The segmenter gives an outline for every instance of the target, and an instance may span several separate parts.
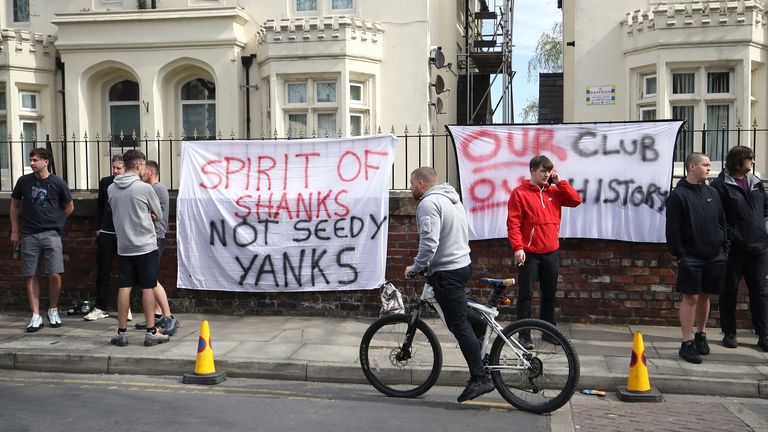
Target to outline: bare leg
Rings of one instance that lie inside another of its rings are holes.
[[[49,308],[53,309],[57,308],[60,296],[61,291],[62,281],[61,274],[50,274],[49,277]]]
[[[170,307],[168,302],[167,295],[163,287],[159,281],[154,289],[154,297],[156,301],[155,307],[154,309],[156,314],[166,316],[166,317],[171,315]]]
[[[683,339],[683,341],[691,340],[694,338],[693,329],[698,295],[694,294],[683,294],[680,304],[679,314]]]
[[[39,278],[35,276],[25,278],[29,304],[31,310],[33,314],[39,314],[40,312],[39,308],[40,292]]]
[[[130,299],[131,287],[123,287],[118,289],[118,327],[123,329],[127,328],[127,316],[129,308],[130,303]]]
[[[155,298],[154,289],[142,289],[142,301],[146,322],[147,329],[152,329],[155,325],[154,316],[155,302]]]
[[[710,298],[709,294],[703,293],[699,293],[696,308],[696,324],[698,333],[704,332],[708,318],[710,310]]]

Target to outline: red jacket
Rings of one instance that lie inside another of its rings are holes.
[[[540,254],[553,252],[559,248],[559,232],[561,220],[561,207],[577,207],[581,202],[581,198],[578,192],[564,179],[555,185],[545,185],[542,189],[527,180],[513,190],[508,203],[508,215],[507,220],[508,238],[514,252],[521,250]]]

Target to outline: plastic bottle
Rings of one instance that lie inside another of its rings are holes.
[[[588,389],[584,389],[583,391],[582,389],[582,393],[586,395],[605,396],[606,396],[606,392],[601,390]]]

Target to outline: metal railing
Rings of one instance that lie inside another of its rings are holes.
[[[29,173],[28,154],[33,148],[42,147],[48,148],[54,154],[50,170],[62,177],[73,191],[98,190],[99,179],[110,174],[110,160],[113,155],[121,154],[130,149],[137,149],[143,152],[149,160],[156,160],[160,167],[160,181],[171,190],[177,190],[179,185],[181,145],[182,141],[203,140],[226,141],[241,140],[255,143],[279,140],[293,140],[308,139],[299,135],[292,135],[290,129],[287,136],[277,136],[277,130],[272,136],[247,139],[238,138],[233,135],[228,138],[222,137],[220,133],[216,136],[194,134],[190,137],[162,137],[158,134],[152,139],[146,132],[143,137],[121,134],[113,136],[106,134],[106,139],[97,135],[92,139],[85,133],[81,139],[76,137],[53,139],[47,134],[43,140],[33,137],[26,139],[22,136],[15,140],[9,137],[4,141],[0,140],[0,192],[10,192],[19,176]],[[402,134],[395,135],[394,127],[390,132],[398,138],[398,149],[391,176],[391,190],[408,190],[410,174],[415,168],[426,165],[433,166],[445,181],[458,186],[458,171],[454,147],[449,135],[436,133],[424,134],[420,127],[414,135],[406,127]]]

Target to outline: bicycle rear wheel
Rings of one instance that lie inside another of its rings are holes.
[[[411,398],[419,396],[431,388],[438,379],[442,364],[442,354],[438,339],[426,323],[418,318],[410,350],[404,351],[403,347],[408,327],[409,315],[395,314],[380,318],[368,328],[362,339],[360,347],[360,363],[365,376],[369,383],[386,396]]]
[[[490,353],[491,375],[497,389],[504,399],[517,408],[534,413],[547,413],[560,408],[570,400],[577,385],[580,373],[579,359],[575,350],[569,339],[550,323],[535,319],[525,319],[514,322],[503,329],[505,338],[518,340],[529,335],[534,347],[520,356],[500,337],[496,338]],[[530,364],[526,367],[522,367],[523,359]]]

